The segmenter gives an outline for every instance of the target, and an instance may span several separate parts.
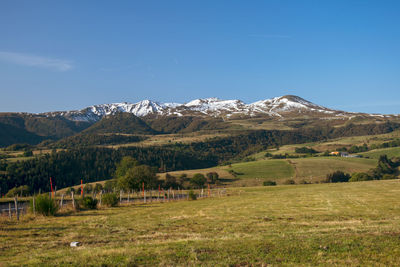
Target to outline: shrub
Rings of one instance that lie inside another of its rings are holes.
[[[305,147],[301,147],[299,148],[295,148],[295,153],[311,154],[314,154],[319,152],[313,149],[314,148]]]
[[[26,185],[23,186],[15,187],[11,189],[7,192],[6,197],[23,196],[28,196],[29,194],[30,188]]]
[[[104,186],[104,190],[107,192],[112,192],[117,185],[117,181],[113,179],[111,180],[109,180],[105,182]]]
[[[206,174],[208,182],[212,184],[214,184],[218,181],[219,177],[218,173],[216,172],[210,172]]]
[[[396,179],[397,177],[395,175],[391,174],[384,174],[381,179],[383,180]]]
[[[86,184],[83,188],[83,190],[84,194],[88,194],[92,192],[93,190],[93,186],[90,184]]]
[[[113,207],[118,205],[119,199],[117,195],[118,194],[112,193],[107,193],[102,195],[102,205],[109,206],[109,207]]]
[[[264,157],[272,157],[273,155],[269,152],[268,152],[264,154]]]
[[[98,193],[99,192],[103,190],[103,186],[99,183],[96,183],[94,188],[93,191]]]
[[[189,193],[189,200],[197,200],[197,194],[195,194],[193,190],[190,190]]]
[[[24,152],[23,155],[25,157],[29,157],[33,156],[33,154],[32,150],[28,150]]]
[[[79,205],[85,209],[95,209],[97,208],[97,204],[98,200],[91,197],[92,196],[87,196],[79,200]]]
[[[204,175],[200,173],[196,173],[191,179],[190,182],[194,187],[199,188],[203,187],[207,181],[207,180],[204,176]]]
[[[283,184],[288,185],[292,185],[296,184],[294,180],[292,179],[287,179],[286,182],[285,180]]]
[[[277,182],[268,180],[263,182],[263,186],[276,186],[276,183]]]
[[[364,181],[373,180],[373,178],[366,173],[354,173],[351,175],[351,179],[350,177],[349,182]]]
[[[326,181],[331,183],[344,182],[348,182],[350,178],[350,175],[341,171],[336,171],[332,173],[327,175]]]
[[[53,216],[57,213],[58,207],[57,203],[46,194],[41,194],[43,195],[38,195],[35,199],[35,210],[36,212],[45,216]],[[31,199],[30,204],[31,209],[33,209],[33,199],[32,201]]]
[[[70,192],[74,192],[75,194],[75,189],[72,187],[71,187],[67,189],[66,194],[69,195],[72,193]]]
[[[312,183],[303,179],[299,181],[299,184],[310,184]]]

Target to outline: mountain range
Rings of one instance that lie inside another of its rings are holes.
[[[22,143],[37,144],[44,140],[57,140],[77,134],[131,134],[146,135],[180,133],[189,133],[201,131],[225,131],[263,129],[289,129],[326,124],[337,126],[348,122],[363,123],[378,123],[388,121],[399,122],[400,117],[396,115],[385,115],[347,112],[328,108],[315,104],[300,97],[292,95],[286,95],[247,104],[239,100],[222,100],[215,98],[196,99],[183,104],[177,103],[161,103],[149,100],[144,100],[137,103],[118,103],[95,105],[80,110],[48,112],[36,114],[30,113],[0,113],[0,146],[6,146],[16,143]]]
[[[226,119],[234,119],[240,117],[268,116],[277,118],[282,117],[300,115],[329,116],[344,117],[353,116],[358,113],[353,113],[330,109],[313,103],[297,96],[291,95],[284,96],[258,101],[247,105],[240,100],[222,100],[215,98],[196,99],[184,104],[176,103],[161,103],[149,100],[145,100],[135,103],[118,103],[95,105],[79,110],[43,113],[43,115],[55,117],[58,116],[64,117],[70,120],[77,121],[96,122],[106,116],[113,115],[117,113],[130,113],[138,117],[155,116],[179,116],[222,117]]]

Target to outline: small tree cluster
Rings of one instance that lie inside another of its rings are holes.
[[[22,186],[16,187],[15,187],[11,189],[7,192],[6,197],[24,196],[28,196],[30,194],[30,190],[29,186],[25,185]]]

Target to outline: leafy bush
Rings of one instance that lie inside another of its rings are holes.
[[[189,193],[189,200],[197,200],[197,194],[195,194],[193,190],[190,190]]]
[[[373,180],[373,178],[366,173],[354,173],[351,175],[351,179],[350,177],[349,182],[364,181]]]
[[[397,177],[395,175],[391,174],[384,174],[381,179],[384,180],[396,179]]]
[[[18,196],[28,196],[30,191],[29,187],[27,185],[23,185],[25,186],[15,187],[11,189],[7,192],[6,197],[13,197],[17,195]]]
[[[59,208],[57,203],[46,194],[41,194],[43,195],[38,195],[35,199],[35,210],[36,212],[45,216],[54,216],[57,212],[58,208]],[[33,198],[30,202],[30,206],[32,210],[33,208]]]
[[[276,183],[277,182],[268,180],[263,182],[263,186],[276,186]]]
[[[83,190],[84,194],[88,194],[92,192],[93,190],[93,186],[90,184],[86,184],[83,188]]]
[[[206,174],[208,182],[212,184],[214,184],[218,181],[219,177],[218,173],[216,172],[210,172]]]
[[[32,150],[28,150],[24,152],[23,155],[25,157],[29,157],[33,156],[33,154]]]
[[[99,183],[96,183],[94,188],[93,191],[97,193],[103,190],[103,186]]]
[[[286,182],[285,180],[283,184],[288,185],[292,185],[296,184],[294,180],[292,179],[287,179]]]
[[[336,171],[327,175],[326,181],[330,183],[344,182],[348,182],[350,178],[350,175],[341,171]]]
[[[79,200],[79,205],[85,209],[95,209],[97,208],[97,204],[98,200],[91,197],[92,196],[87,196]]]
[[[119,199],[117,195],[118,194],[112,193],[107,193],[102,195],[102,205],[109,206],[109,207],[113,207],[118,205]]]
[[[199,188],[203,187],[207,181],[207,180],[204,176],[204,175],[200,173],[196,173],[191,179],[190,182],[194,187]]]
[[[314,154],[319,152],[317,151],[312,148],[305,147],[301,147],[299,148],[295,148],[295,153],[310,154]]]
[[[299,181],[299,184],[310,184],[312,183],[303,179]]]

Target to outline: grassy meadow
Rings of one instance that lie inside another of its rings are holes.
[[[42,266],[72,266],[81,265],[92,266],[139,265],[150,266],[159,265],[168,266],[172,265],[185,266],[191,265],[214,266],[235,265],[239,266],[268,264],[274,266],[282,265],[303,266],[372,266],[400,266],[400,206],[398,202],[400,182],[396,180],[335,184],[293,185],[270,187],[253,187],[228,189],[229,196],[202,200],[125,206],[73,213],[66,213],[47,218],[42,217],[24,216],[20,222],[13,221],[3,218],[0,222],[0,266]],[[82,246],[75,248],[68,246],[73,241],[82,242]]]

